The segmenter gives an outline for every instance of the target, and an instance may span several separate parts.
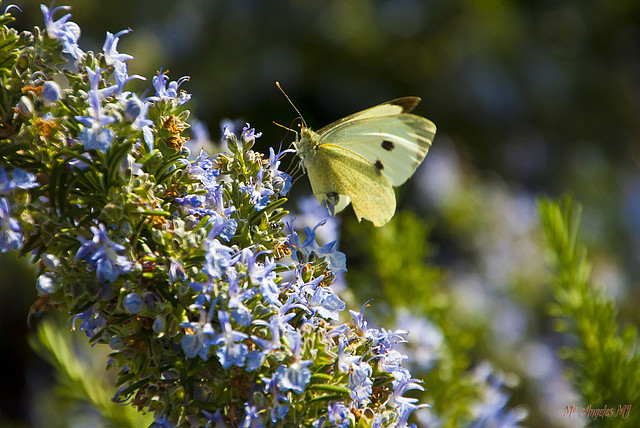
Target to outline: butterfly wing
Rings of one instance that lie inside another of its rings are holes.
[[[314,156],[305,157],[305,164],[313,192],[321,204],[328,206],[335,213],[339,212],[351,202],[355,213],[359,220],[363,218],[370,220],[375,226],[380,226],[389,221],[394,214],[396,206],[395,195],[391,186],[386,178],[370,161],[338,145],[324,144],[316,149]]]
[[[386,102],[350,115],[334,122],[318,130],[318,134],[321,134],[344,123],[362,119],[394,116],[412,111],[421,100],[419,97],[404,97]]]
[[[392,186],[398,186],[404,183],[415,171],[425,157],[436,132],[436,127],[432,122],[420,116],[408,114],[419,101],[418,97],[405,97],[379,105],[347,117],[317,131],[319,148],[326,144],[341,147],[357,155],[361,156],[373,165],[384,175]]]

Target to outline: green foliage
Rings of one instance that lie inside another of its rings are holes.
[[[405,309],[417,316],[425,317],[438,326],[445,338],[439,350],[439,358],[432,369],[422,375],[428,388],[420,400],[430,404],[444,427],[460,427],[473,421],[472,404],[480,399],[482,385],[474,378],[471,355],[482,334],[482,328],[465,328],[456,318],[452,307],[451,296],[446,292],[447,278],[446,272],[433,264],[432,257],[436,253],[429,240],[431,228],[425,221],[408,212],[398,212],[385,227],[376,228],[363,225],[347,228],[348,232],[358,236],[344,239],[360,243],[359,248],[367,262],[348,278],[352,284],[379,284],[379,291],[369,286],[359,294],[380,292],[381,300],[374,300],[372,308],[386,314],[382,319],[393,320],[401,310]]]
[[[62,418],[69,417],[63,409],[72,404],[71,409],[82,404],[88,404],[98,411],[103,419],[104,426],[125,427],[134,427],[147,426],[154,420],[151,414],[139,412],[131,406],[125,406],[111,401],[112,387],[109,383],[102,366],[95,364],[95,355],[89,355],[90,350],[86,344],[81,342],[79,337],[73,335],[59,323],[50,318],[40,323],[37,329],[37,335],[29,337],[31,346],[55,368],[56,377],[55,400],[58,410],[56,414]],[[91,357],[88,361],[81,358],[78,349],[84,348],[85,356]]]
[[[558,318],[556,325],[558,331],[569,334],[574,342],[562,350],[561,354],[571,365],[570,376],[584,403],[594,409],[614,408],[614,416],[596,420],[597,426],[640,426],[640,412],[636,411],[640,403],[640,360],[637,328],[628,325],[622,332],[617,320],[617,309],[614,301],[606,297],[591,281],[591,265],[587,257],[587,248],[578,239],[581,207],[568,197],[560,202],[555,202],[544,199],[539,202],[539,211],[548,243],[552,251],[551,256],[556,273],[552,286],[555,301],[551,313]],[[619,406],[633,405],[627,420],[615,415]]]

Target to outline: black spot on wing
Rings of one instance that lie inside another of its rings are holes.
[[[381,143],[381,147],[384,149],[388,151],[392,151],[395,147],[394,143],[390,141],[386,140],[385,140]]]
[[[382,173],[381,172],[384,168],[384,166],[380,160],[376,160],[375,164],[374,164],[376,169],[378,173]]]

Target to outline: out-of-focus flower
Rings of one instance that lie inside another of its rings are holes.
[[[22,230],[19,223],[15,219],[11,217],[9,202],[5,197],[0,200],[0,252],[4,252],[11,250],[19,249],[22,247],[23,237]]]

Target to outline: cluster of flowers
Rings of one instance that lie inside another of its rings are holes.
[[[318,226],[304,229],[304,239],[298,234],[282,207],[292,179],[278,168],[285,151],[271,151],[268,160],[250,148],[261,135],[247,125],[238,135],[224,130],[229,152],[211,156],[203,151],[193,161],[185,144],[189,112],[182,107],[192,97],[179,88],[188,78],[170,81],[162,71],[152,79],[155,95],[143,98],[125,89],[127,83],[142,76],[129,76],[127,62],[133,57],[117,52],[118,39],[129,31],[107,35],[102,53],[85,52],[77,45],[81,30],[68,13],[55,21],[53,16],[65,7],[43,8],[46,30],[19,34],[5,25],[12,20],[6,12],[0,19],[5,44],[0,49],[2,88],[2,133],[0,143],[0,250],[19,249],[39,263],[38,290],[41,296],[32,311],[53,308],[67,310],[92,343],[105,343],[113,350],[109,366],[119,369],[115,399],[155,413],[155,426],[261,426],[285,423],[316,426],[405,426],[411,412],[423,406],[404,393],[422,388],[403,365],[404,356],[393,346],[403,340],[403,332],[369,328],[361,311],[351,313],[352,323],[338,323],[345,304],[330,287],[337,273],[345,270],[345,256],[337,250],[336,241],[320,246],[315,239]],[[69,68],[58,67],[71,57]]]

